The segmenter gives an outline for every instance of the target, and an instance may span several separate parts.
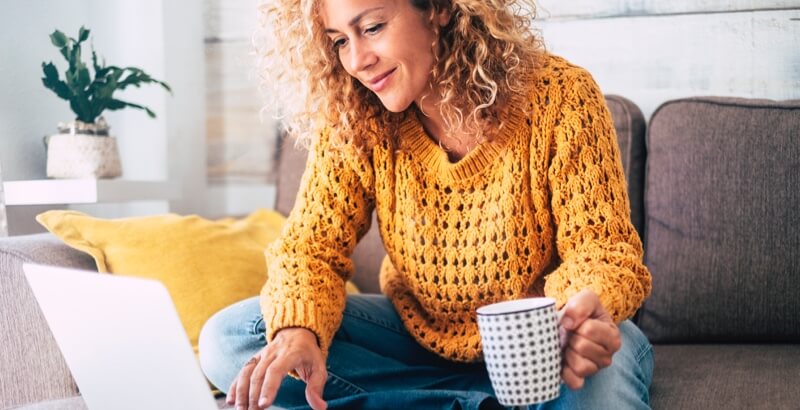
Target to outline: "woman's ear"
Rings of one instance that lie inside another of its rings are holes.
[[[435,17],[435,21],[439,24],[440,27],[444,27],[448,25],[450,21],[451,17],[451,12],[448,8],[444,8],[437,12],[437,13]]]

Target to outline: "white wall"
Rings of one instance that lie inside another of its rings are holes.
[[[42,137],[54,131],[56,123],[74,118],[67,104],[41,85],[41,62],[52,60],[63,74],[65,62],[48,38],[49,34],[57,28],[74,37],[82,24],[90,28],[95,49],[109,64],[138,67],[173,86],[174,95],[170,96],[159,87],[151,86],[125,91],[119,98],[148,106],[159,116],[153,120],[139,110],[123,110],[104,114],[120,144],[124,178],[146,180],[171,180],[181,191],[181,199],[170,204],[162,202],[146,202],[75,207],[80,210],[103,217],[116,217],[164,212],[168,209],[183,213],[202,212],[205,195],[204,69],[202,31],[202,4],[192,0],[141,0],[137,1],[79,0],[62,1],[56,0],[1,0],[0,30],[5,40],[0,52],[0,130],[0,160],[5,181],[45,178],[45,158]],[[45,207],[8,207],[11,234],[20,234],[41,230],[32,218]]]
[[[207,209],[205,101],[206,92],[203,29],[203,3],[197,0],[162,0],[162,8],[164,19],[164,51],[165,77],[173,88],[174,96],[169,99],[165,111],[167,120],[168,150],[168,169],[171,181],[176,182],[181,188],[180,200],[170,202],[170,211],[182,214],[194,214],[207,215]]]
[[[41,84],[41,62],[60,59],[57,48],[52,46],[48,37],[55,27],[76,29],[83,24],[87,24],[88,0],[71,0],[69,7],[58,7],[59,1],[24,1],[5,0],[0,3],[0,29],[3,35],[3,45],[0,49],[0,134],[0,158],[2,162],[4,179],[9,180],[45,177],[45,161],[42,137],[54,131],[57,123],[71,118],[68,103],[59,99]],[[54,13],[54,8],[60,9]]]
[[[540,21],[534,25],[541,29],[548,49],[589,70],[605,93],[620,94],[633,100],[642,110],[647,119],[663,101],[686,96],[710,95],[776,99],[800,99],[800,0],[733,1],[729,0],[680,0],[666,1],[644,0],[538,0]]]
[[[0,119],[0,159],[4,180],[36,179],[45,177],[45,155],[42,137],[53,132],[57,123],[71,118],[71,112],[67,103],[59,99],[41,84],[41,61],[57,61],[60,56],[48,37],[55,27],[76,29],[88,21],[89,2],[85,0],[72,0],[69,7],[58,6],[59,1],[28,1],[3,0],[0,4],[0,32],[5,39],[0,50]],[[14,234],[40,230],[32,217],[47,208],[41,207],[8,207],[9,231]]]

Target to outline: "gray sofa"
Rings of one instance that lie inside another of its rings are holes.
[[[719,409],[738,408],[767,409],[800,409],[800,183],[800,103],[726,98],[691,98],[666,102],[655,112],[647,126],[638,107],[622,97],[607,96],[616,127],[631,200],[632,219],[645,244],[645,261],[653,275],[653,293],[634,319],[655,345],[656,369],[650,394],[653,408]],[[0,238],[0,409],[47,401],[34,408],[85,408],[74,383],[21,272],[21,263],[27,261],[94,269],[91,258],[69,248],[48,234]],[[365,292],[377,292],[377,267],[384,253],[374,225],[353,254],[357,269],[354,280]],[[285,213],[291,208],[306,154],[287,145],[282,148],[277,209]]]

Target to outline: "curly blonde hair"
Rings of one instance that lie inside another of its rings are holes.
[[[261,37],[256,43],[264,85],[269,89],[267,106],[279,107],[288,132],[306,146],[324,129],[328,129],[332,144],[351,146],[362,152],[394,135],[393,131],[404,117],[404,113],[393,113],[384,108],[377,96],[345,71],[323,26],[320,16],[320,0],[262,0],[260,7]],[[477,136],[479,142],[490,139],[492,130],[502,127],[499,114],[513,95],[524,92],[530,85],[525,81],[538,64],[544,47],[539,37],[529,26],[535,15],[535,6],[531,0],[407,0],[418,10],[429,13],[431,26],[440,41],[431,46],[435,61],[430,78],[430,86],[439,92],[439,107],[447,129],[462,131]],[[444,28],[432,22],[439,11],[450,11],[450,22]]]

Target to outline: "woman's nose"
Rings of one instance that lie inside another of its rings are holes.
[[[369,45],[363,41],[352,41],[350,49],[350,65],[353,72],[363,71],[373,65],[377,60],[377,56]]]

